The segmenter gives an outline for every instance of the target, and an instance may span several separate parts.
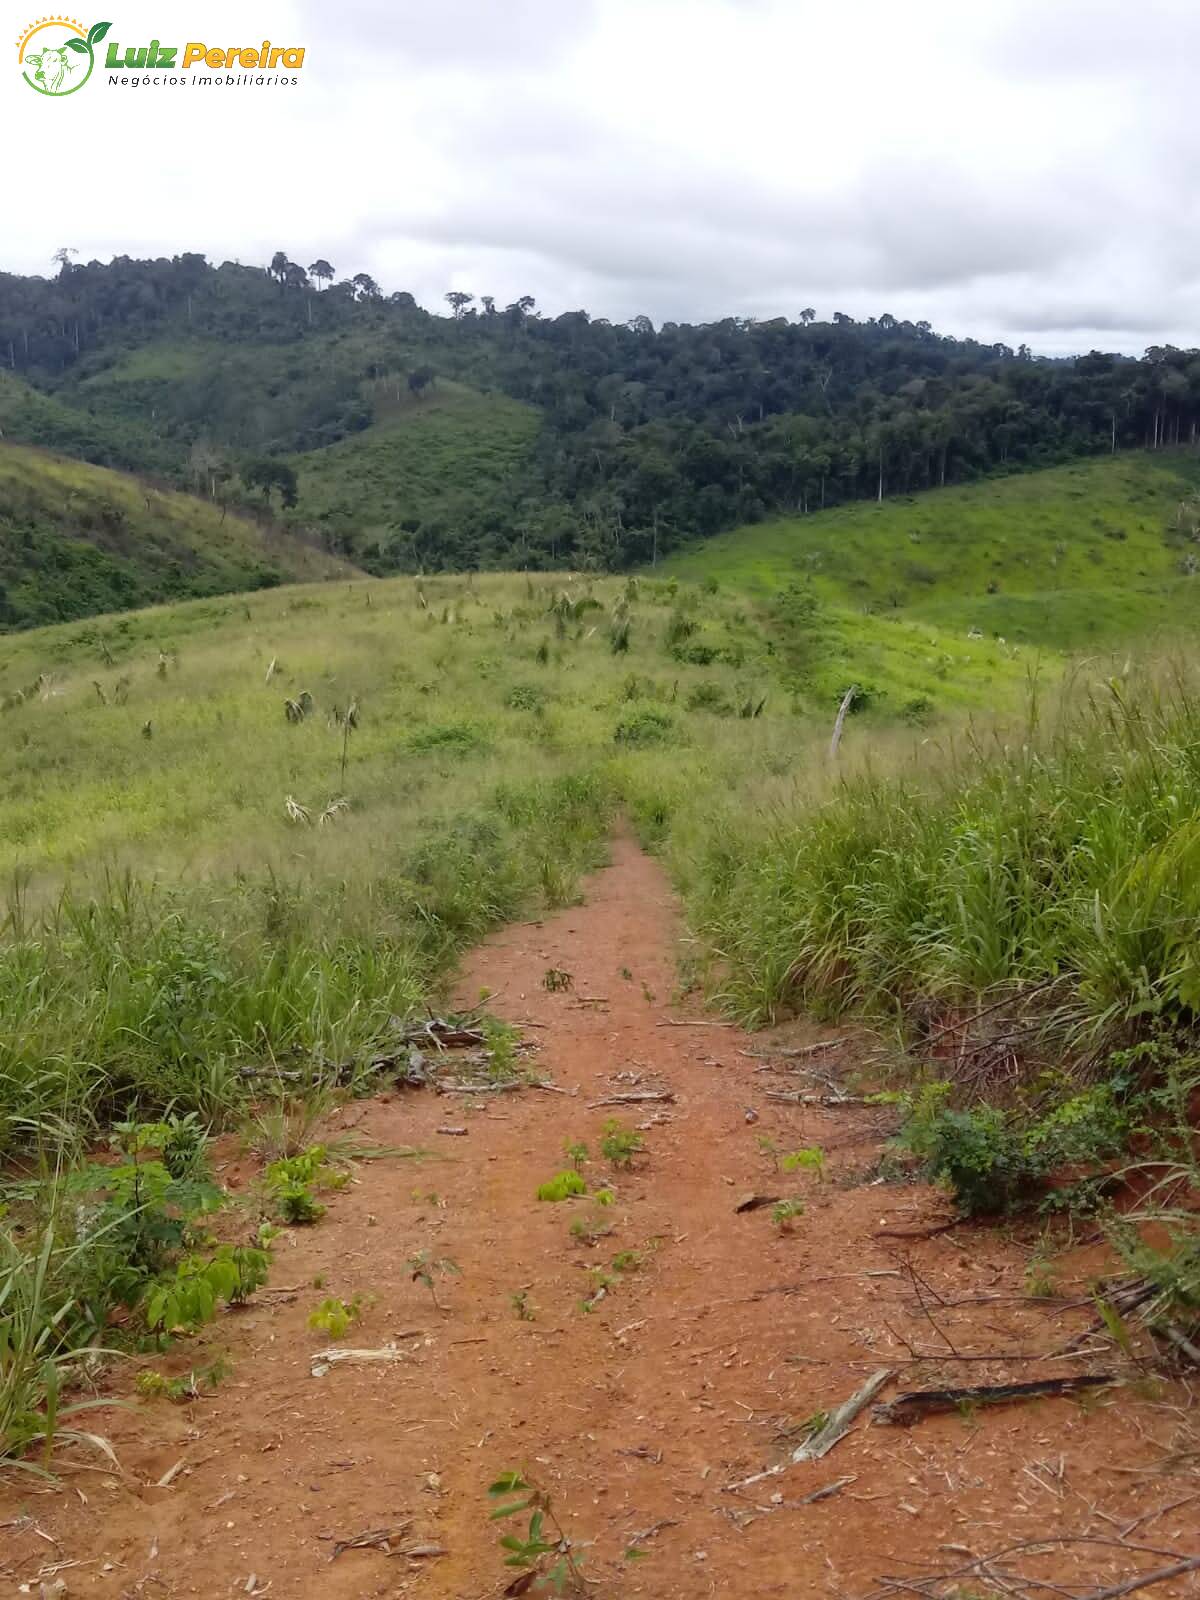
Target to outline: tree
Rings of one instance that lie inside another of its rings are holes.
[[[308,286],[308,276],[302,267],[295,263],[288,263],[285,274],[285,282],[288,287],[301,288]]]
[[[297,496],[297,479],[294,469],[285,462],[268,458],[263,458],[249,463],[242,471],[243,482],[250,488],[257,488],[261,493],[265,504],[269,505],[272,491],[278,488],[283,508],[295,507]]]
[[[418,399],[423,391],[434,384],[436,376],[432,368],[428,366],[420,366],[410,372],[408,378],[408,387],[411,394]]]
[[[491,295],[482,295],[480,299],[486,315],[490,317],[495,315],[495,298]]]
[[[444,298],[452,307],[455,319],[461,319],[466,307],[476,298],[473,294],[460,291],[451,291],[445,294]]]
[[[273,255],[268,271],[269,275],[278,280],[281,288],[284,284],[290,263],[286,253],[280,250]]]
[[[52,255],[52,260],[60,266],[60,275],[66,277],[71,271],[71,258],[79,253],[75,247],[61,247]]]
[[[309,276],[319,283],[327,284],[332,281],[336,271],[331,264],[323,258],[318,258],[308,269]]]
[[[810,307],[800,311],[800,320],[802,324],[807,325],[812,323],[816,318],[816,310]]]
[[[373,278],[368,274],[361,272],[354,276],[351,281],[359,301],[377,300],[382,296],[379,286]]]

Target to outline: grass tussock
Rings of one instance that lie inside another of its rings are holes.
[[[1200,1003],[1200,702],[1194,682],[1179,675],[1139,686],[1126,679],[1070,697],[1052,720],[964,736],[949,744],[918,743],[907,760],[885,768],[867,765],[812,801],[714,827],[696,878],[696,918],[721,966],[723,991],[742,1017],[761,1023],[794,1006],[919,1017],[979,1005],[983,996],[1040,989],[1042,1013],[1068,1048],[1084,1053],[1115,1044],[1151,1023],[1187,1026]]]

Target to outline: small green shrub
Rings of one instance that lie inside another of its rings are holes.
[[[172,1274],[151,1288],[145,1302],[145,1319],[150,1328],[170,1333],[176,1330],[190,1331],[213,1319],[220,1300],[231,1306],[242,1305],[267,1278],[269,1270],[269,1255],[254,1246],[220,1246],[211,1256],[189,1255],[177,1264]]]
[[[647,707],[638,710],[619,721],[614,732],[615,743],[636,747],[644,747],[669,743],[675,736],[675,726],[673,718],[666,712]]]
[[[645,1144],[643,1136],[635,1130],[623,1128],[617,1119],[613,1118],[604,1122],[600,1148],[602,1155],[618,1170],[632,1168],[634,1156],[644,1150]]]
[[[328,1339],[335,1340],[343,1338],[351,1325],[359,1319],[363,1303],[362,1295],[357,1295],[349,1302],[337,1297],[327,1297],[308,1315],[307,1324],[310,1329],[323,1333]]]
[[[555,1203],[563,1201],[573,1196],[586,1195],[587,1185],[578,1171],[570,1168],[559,1173],[553,1178],[537,1188],[537,1200]]]

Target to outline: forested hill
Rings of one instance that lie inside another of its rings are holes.
[[[1200,351],[1154,347],[1140,360],[1094,352],[1066,361],[948,336],[886,314],[862,322],[800,308],[795,320],[615,324],[580,311],[544,316],[529,297],[500,308],[489,296],[450,295],[447,315],[430,315],[407,292],[385,295],[367,274],[339,279],[330,263],[292,264],[281,251],[268,266],[209,265],[202,256],[71,264],[49,278],[0,275],[0,431],[5,439],[38,443],[93,462],[148,473],[229,504],[270,502],[285,520],[318,530],[327,546],[376,571],[485,565],[614,567],[643,561],[715,531],[770,517],[1129,448],[1153,448],[1193,440],[1200,415]]]

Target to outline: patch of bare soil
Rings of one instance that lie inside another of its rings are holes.
[[[871,1178],[891,1117],[876,1106],[830,1104],[855,1043],[767,1060],[763,1040],[672,1006],[678,912],[661,869],[622,836],[579,907],[496,935],[467,962],[458,991],[464,1005],[491,989],[491,1006],[539,1042],[538,1071],[564,1091],[446,1097],[402,1089],[334,1118],[370,1141],[428,1147],[428,1160],[361,1163],[320,1224],[279,1239],[271,1288],[168,1358],[174,1372],[227,1352],[233,1371],[211,1395],[182,1408],[161,1401],[104,1416],[124,1476],[68,1449],[55,1485],[9,1474],[0,1487],[0,1566],[11,1587],[63,1582],[66,1594],[110,1596],[487,1597],[506,1585],[485,1489],[504,1469],[526,1467],[552,1494],[598,1597],[793,1596],[967,1592],[1090,1595],[1200,1548],[1196,1478],[1157,1470],[1191,1400],[1182,1384],[1153,1395],[1131,1387],[932,1414],[905,1426],[876,1423],[868,1406],[825,1457],[790,1463],[806,1435],[882,1368],[895,1371],[878,1400],[912,1389],[1022,1382],[1107,1371],[1112,1351],[1085,1334],[1092,1308],[1025,1296],[1028,1245],[995,1228],[937,1228],[950,1212],[938,1194]],[[324,1343],[305,1320],[324,1295],[375,1297],[342,1345],[396,1348],[394,1360],[312,1368]],[[588,1185],[611,1181],[615,1204],[538,1202],[536,1188],[566,1166],[564,1142],[589,1144]],[[610,1171],[597,1151],[603,1119],[614,1115],[646,1141],[632,1171]],[[760,1139],[785,1152],[820,1145],[827,1170],[778,1174]],[[749,1195],[803,1196],[806,1210],[782,1233],[766,1205],[738,1211]],[[437,1280],[439,1311],[408,1263],[421,1250],[460,1269]],[[577,1215],[613,1227],[592,1246],[570,1235]],[[1156,1597],[1200,1593],[1195,1572],[1156,1584]],[[245,1190],[254,1175],[244,1157],[222,1175]],[[604,1100],[654,1090],[674,1098],[606,1106]],[[572,975],[569,989],[542,986],[549,968]],[[1069,1261],[1059,1268],[1067,1299],[1078,1298]],[[614,1255],[639,1252],[632,1270],[613,1271]],[[984,1571],[974,1559],[1016,1546]],[[787,1041],[824,1043],[814,1028]]]

